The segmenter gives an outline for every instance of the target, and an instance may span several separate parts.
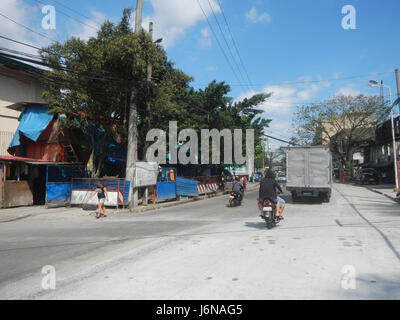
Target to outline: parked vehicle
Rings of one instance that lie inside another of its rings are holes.
[[[286,173],[282,172],[278,172],[277,177],[278,184],[279,183],[286,183]]]
[[[375,169],[371,168],[365,168],[360,170],[356,177],[356,183],[359,184],[366,184],[366,183],[370,184],[374,184],[378,185],[379,183],[379,175],[377,171]]]
[[[328,202],[330,201],[332,186],[332,156],[330,150],[326,147],[323,146],[319,147],[291,147],[287,149],[286,157],[287,165],[287,176],[286,189],[291,193],[293,201],[295,201],[300,197],[308,197],[319,198],[324,201]]]
[[[273,201],[266,199],[265,199],[263,203],[263,209],[264,215],[263,219],[265,220],[267,228],[270,229],[271,229],[276,226],[279,222],[280,220],[277,218],[276,213],[276,205]]]

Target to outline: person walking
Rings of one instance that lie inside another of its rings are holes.
[[[101,211],[103,211],[103,216],[107,218],[105,206],[105,201],[108,201],[108,193],[106,187],[103,186],[102,182],[99,181],[96,188],[92,194],[90,198],[91,199],[97,192],[98,202],[98,209],[96,217],[97,219],[100,218],[101,214]]]

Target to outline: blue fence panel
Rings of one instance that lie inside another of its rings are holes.
[[[175,182],[157,182],[156,187],[157,196],[157,200],[161,200],[174,199],[176,198],[176,189]]]
[[[67,202],[70,200],[71,192],[71,183],[47,183],[46,188],[46,204],[62,203]]]
[[[128,200],[129,193],[130,181],[126,181],[125,184],[125,186],[120,188],[124,190],[124,201],[127,200]]]
[[[177,177],[176,180],[176,192],[178,196],[185,196],[194,197],[198,196],[198,190],[197,185],[198,187],[198,183],[196,180],[192,180],[179,177]]]

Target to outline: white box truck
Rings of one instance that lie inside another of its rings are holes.
[[[320,146],[316,147],[290,147],[286,149],[287,180],[286,189],[291,192],[293,201],[295,201],[300,197],[308,197],[319,198],[323,201],[330,202],[332,183],[332,155],[328,147]]]

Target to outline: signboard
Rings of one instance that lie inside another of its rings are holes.
[[[151,186],[156,185],[158,176],[159,170],[158,164],[155,162],[137,162],[136,165],[136,174],[135,179],[136,183],[135,187],[140,187]]]
[[[269,152],[269,139],[267,138],[263,138],[264,151],[265,153]]]

